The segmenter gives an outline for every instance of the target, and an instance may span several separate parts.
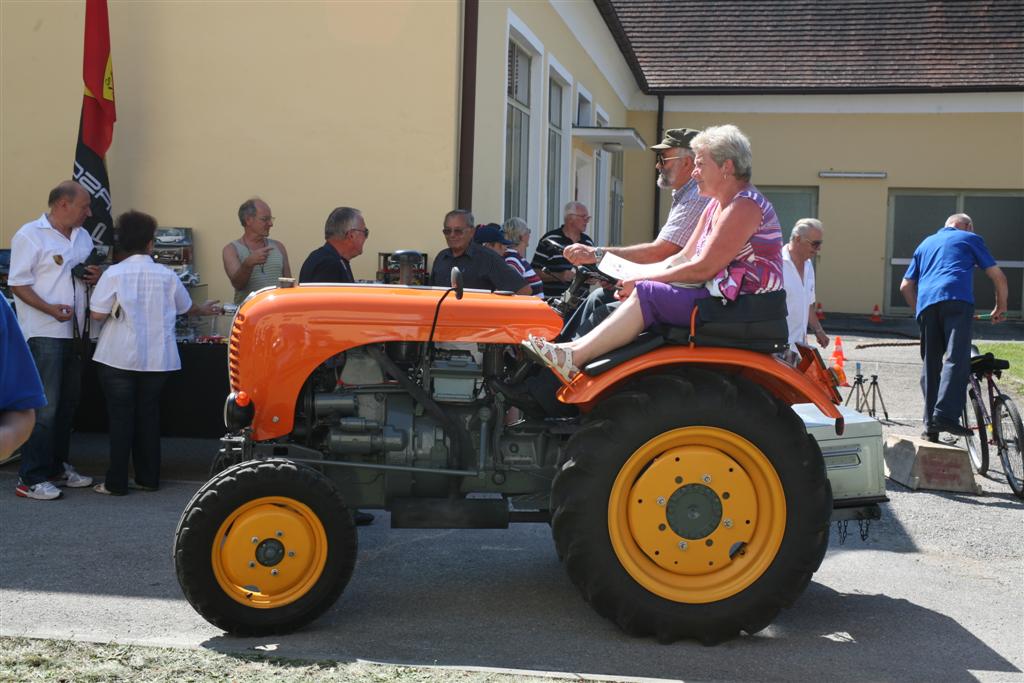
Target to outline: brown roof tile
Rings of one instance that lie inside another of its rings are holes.
[[[642,89],[649,94],[917,92],[1024,90],[1024,0],[842,0],[737,0],[732,2],[685,0],[595,0]]]

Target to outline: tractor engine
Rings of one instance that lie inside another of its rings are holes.
[[[426,351],[424,343],[392,342],[356,348],[333,357],[317,368],[303,387],[296,409],[295,427],[289,440],[321,453],[324,461],[355,463],[353,467],[324,467],[325,472],[334,479],[349,499],[368,505],[406,496],[444,497],[472,482],[467,488],[476,491],[489,487],[497,492],[526,493],[547,486],[560,443],[540,426],[526,423],[507,429],[503,399],[488,389],[486,379],[505,375],[505,345],[444,344]],[[357,463],[384,465],[384,469],[359,468]],[[543,469],[549,472],[542,480],[535,475]]]

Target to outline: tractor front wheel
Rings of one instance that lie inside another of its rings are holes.
[[[709,644],[764,628],[802,593],[827,550],[832,499],[821,452],[794,411],[759,386],[739,377],[692,368],[678,373],[645,376],[598,404],[568,444],[565,458],[552,486],[553,536],[572,580],[597,611],[633,635],[652,635],[664,642],[693,637]]]
[[[174,555],[178,580],[188,601],[207,621],[233,634],[254,636],[290,632],[313,620],[333,605],[351,578],[357,551],[357,535],[350,514],[334,484],[319,472],[283,459],[239,463],[220,472],[197,492],[183,512],[175,536]]]

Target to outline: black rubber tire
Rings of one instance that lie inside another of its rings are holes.
[[[559,556],[565,561],[569,576],[595,610],[632,635],[653,636],[663,643],[691,637],[712,645],[744,632],[752,634],[766,627],[783,607],[791,605],[807,586],[826,553],[829,539],[832,495],[820,449],[792,409],[759,386],[740,377],[702,369],[686,369],[670,374],[649,375],[635,380],[597,405],[568,443],[564,459],[554,479],[552,491],[553,534]],[[744,590],[716,602],[676,602],[653,594],[633,578],[621,564],[610,541],[608,500],[615,478],[633,453],[655,436],[685,426],[714,426],[743,437],[760,449],[780,478],[785,499],[786,521],[781,544],[766,571]]]
[[[193,497],[184,510],[176,530],[173,550],[178,580],[186,598],[196,611],[212,624],[234,635],[258,636],[291,632],[315,619],[334,604],[351,578],[357,554],[357,533],[350,513],[334,484],[320,472],[284,459],[241,462],[226,469],[205,484]],[[248,502],[269,496],[289,498],[308,507],[316,516],[324,530],[326,539],[326,559],[320,577],[304,594],[293,602],[272,608],[248,607],[233,599],[220,585],[215,576],[211,556],[219,526],[235,511]]]
[[[1017,497],[1024,498],[1024,428],[1019,411],[1011,398],[1005,395],[1000,395],[996,400],[993,407],[993,427],[1000,457],[1008,483]]]
[[[973,388],[969,388],[962,418],[962,425],[974,431],[972,436],[964,437],[972,465],[979,475],[986,475],[989,465],[989,447],[988,436],[989,432],[984,417],[984,412],[980,402]],[[972,409],[975,420],[970,420],[970,413]]]

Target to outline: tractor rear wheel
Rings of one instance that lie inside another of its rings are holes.
[[[553,536],[572,580],[595,609],[632,635],[651,635],[664,642],[693,637],[709,644],[762,629],[803,592],[827,551],[832,498],[820,449],[792,410],[761,387],[742,378],[701,369],[686,369],[677,373],[642,376],[597,405],[570,441],[552,488]]]
[[[183,511],[175,536],[174,554],[178,581],[189,603],[209,622],[235,635],[263,635],[291,632],[316,618],[334,604],[351,578],[357,551],[357,536],[352,517],[333,483],[320,473],[282,458],[240,463],[222,471],[199,490]]]

